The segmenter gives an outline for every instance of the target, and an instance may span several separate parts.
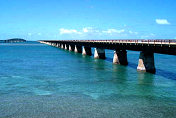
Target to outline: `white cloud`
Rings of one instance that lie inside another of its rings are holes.
[[[170,24],[167,19],[156,19],[156,23],[158,24],[165,25],[169,25]]]
[[[90,32],[97,32],[94,28],[90,27],[86,27],[81,30],[85,33]]]
[[[119,30],[115,29],[109,29],[101,32],[104,33],[110,34],[115,33],[122,33],[126,31],[123,29]]]
[[[72,29],[67,29],[61,28],[60,31],[61,36],[63,34],[81,34],[81,32],[76,31],[78,30]]]
[[[125,38],[130,36],[131,37],[137,37],[135,38],[139,37],[138,32],[126,30],[124,29],[118,29],[112,28],[101,30],[103,29],[99,29],[92,27],[85,27],[79,30],[73,29],[69,29],[61,28],[59,32],[61,37],[71,39],[72,37],[72,39],[76,38],[81,39],[92,38],[96,39],[101,38]]]
[[[81,30],[83,31],[78,31],[74,29],[67,29],[61,28],[60,31],[60,35],[67,34],[80,34],[80,35],[88,33],[91,34],[89,33],[94,34],[100,34],[98,35],[107,34],[112,34],[116,33],[121,34],[119,33],[123,33],[126,31],[123,29],[119,30],[115,29],[99,30],[96,29],[91,27],[86,27]],[[136,33],[138,32],[134,32],[132,33]]]
[[[86,32],[84,33],[88,32],[88,29],[87,28],[83,28],[83,32]]]
[[[29,36],[33,35],[31,34],[33,33],[28,33]]]
[[[139,33],[137,32],[129,31],[130,34],[134,34],[137,35]]]
[[[96,34],[101,32],[101,31],[96,29],[92,27],[86,27],[82,29],[82,32],[85,33],[96,33]]]

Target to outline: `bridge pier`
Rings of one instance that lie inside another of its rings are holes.
[[[55,47],[58,47],[58,43],[57,42]]]
[[[141,52],[140,53],[139,60],[137,69],[138,71],[142,71],[146,72],[155,73],[156,71],[154,61],[154,53],[152,52],[147,51],[143,51]]]
[[[100,48],[95,48],[94,57],[96,59],[105,59],[106,58],[105,55],[105,50]]]
[[[125,50],[116,50],[115,52],[114,50],[113,64],[127,65],[128,65],[127,55],[127,51]]]
[[[73,45],[69,45],[69,51],[74,51],[74,46]]]
[[[56,43],[51,44],[55,47],[56,47]]]
[[[82,46],[79,46],[75,45],[75,47],[74,52],[78,53],[82,53]]]
[[[64,49],[64,44],[61,44],[61,49]]]
[[[69,48],[67,44],[65,44],[65,50],[69,50],[67,49]]]
[[[84,45],[82,55],[87,55],[91,56],[92,55],[91,48],[92,47],[85,47]]]

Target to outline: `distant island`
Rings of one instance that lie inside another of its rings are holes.
[[[0,39],[0,43],[11,43],[22,42],[26,42],[26,40],[25,39],[17,38],[12,38],[14,39],[1,40]]]

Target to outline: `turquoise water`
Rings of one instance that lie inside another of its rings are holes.
[[[92,117],[99,118],[113,118],[117,117],[124,118],[139,118],[143,117],[164,118],[176,118],[176,112],[176,56],[156,54],[155,55],[156,74],[137,72],[136,69],[138,61],[139,53],[140,52],[128,51],[128,56],[129,66],[112,65],[113,51],[107,50],[106,51],[107,60],[103,60],[93,59],[93,57],[85,56],[46,45],[35,42],[28,42],[26,43],[0,44],[0,118],[24,118],[28,117],[41,118],[47,117],[56,118],[72,118],[70,117],[88,118]]]

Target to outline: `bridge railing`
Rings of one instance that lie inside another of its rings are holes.
[[[112,43],[140,43],[155,44],[176,44],[176,40],[175,39],[171,40],[165,40],[159,39],[161,40],[156,39],[158,40],[73,40],[71,41],[80,42],[105,42],[109,43],[107,42]]]
[[[167,44],[172,45],[170,44],[176,45],[176,39],[172,39],[168,40],[158,39],[155,40],[151,39],[153,40],[148,39],[150,40],[146,39],[132,40],[127,39],[119,40],[113,39],[115,40],[59,40],[57,41],[70,42],[94,42],[92,43],[96,42],[109,43],[128,43],[143,44]]]

